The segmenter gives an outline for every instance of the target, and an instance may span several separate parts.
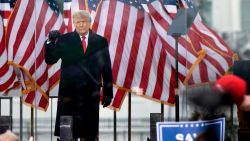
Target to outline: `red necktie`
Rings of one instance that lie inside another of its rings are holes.
[[[82,38],[82,46],[85,54],[87,47],[85,40],[86,37],[84,35]]]

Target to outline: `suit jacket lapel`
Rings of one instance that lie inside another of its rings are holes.
[[[81,38],[79,34],[75,31],[74,31],[71,37],[70,41],[70,45],[74,45],[72,47],[76,49],[78,51],[83,53],[81,54],[84,54],[82,44]],[[88,50],[88,47],[87,48]]]
[[[77,46],[77,48],[82,48],[81,38],[80,38],[79,34],[75,31],[74,30],[73,35],[71,41],[72,44]]]
[[[94,43],[95,41],[94,33],[90,30],[89,30],[88,45],[87,46],[86,55],[88,55],[92,53],[93,51],[94,53],[94,49],[95,51],[97,47],[93,45],[96,43]]]

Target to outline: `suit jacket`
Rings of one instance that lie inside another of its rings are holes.
[[[47,64],[54,64],[60,59],[62,60],[61,67],[61,73],[58,98],[57,116],[56,119],[55,135],[59,136],[59,132],[60,118],[61,115],[73,115],[73,132],[74,137],[84,137],[98,134],[99,107],[100,93],[100,88],[103,84],[103,96],[113,98],[112,81],[112,77],[111,64],[107,40],[103,37],[94,33],[90,29],[89,33],[88,44],[87,49],[85,55],[84,53],[80,37],[77,32],[73,32],[65,34],[59,37],[56,43],[45,44],[45,60]]]
[[[103,82],[103,88],[104,96],[113,97],[112,90],[112,75],[110,57],[108,49],[108,44],[105,38],[94,33],[90,29],[89,33],[88,44],[87,49],[85,55],[84,53],[79,34],[76,32],[72,32],[61,36],[58,40],[56,44],[51,43],[45,45],[45,60],[47,64],[54,64],[60,59],[62,60],[61,67],[61,71],[59,96],[68,96],[72,94],[67,90],[72,90],[72,88],[78,88],[82,86],[96,87],[100,87]]]

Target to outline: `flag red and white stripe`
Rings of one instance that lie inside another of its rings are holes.
[[[9,66],[7,56],[7,49],[5,45],[5,32],[4,23],[8,23],[3,19],[6,19],[10,12],[10,9],[7,4],[6,6],[4,3],[1,3],[0,16],[0,96],[7,95],[8,91],[13,88],[17,86],[18,86],[18,80],[14,70],[13,66]],[[3,16],[4,18],[1,17]]]
[[[71,0],[64,0],[63,7],[63,15],[65,26],[67,27],[69,20],[71,17],[71,2],[72,4]]]
[[[0,9],[3,22],[5,28],[7,25],[8,17],[10,16],[12,9],[11,10],[10,5],[8,1],[7,0],[4,0],[0,1]]]
[[[157,32],[153,25],[149,16],[146,12],[128,4],[120,1],[108,1],[104,0],[102,4],[99,8],[92,28],[95,31],[99,34],[104,36],[108,39],[113,73],[113,82],[118,88],[118,93],[115,93],[115,97],[114,100],[116,100],[116,96],[122,97],[124,95],[122,89],[128,90],[133,92],[133,88],[138,88],[143,90],[143,96],[165,103],[172,104],[174,103],[175,73],[173,68],[167,59],[167,55],[159,36],[158,37]]]
[[[23,93],[23,100],[25,103],[41,109],[46,110],[48,106],[48,94],[50,87],[48,76],[48,67],[44,60],[44,42],[49,31],[53,29],[59,29],[60,33],[64,33],[65,29],[63,18],[61,14],[57,15],[48,5],[47,1],[43,0],[36,1],[34,0],[17,0],[15,7],[9,20],[7,34],[7,38],[6,42],[8,46],[8,57],[10,62],[21,70],[21,78]]]
[[[188,36],[189,39],[190,37],[190,42],[193,43],[196,48],[198,48],[198,47],[202,49],[206,52],[206,56],[204,58],[204,64],[203,62],[199,64],[199,68],[207,66],[207,74],[205,71],[205,74],[201,76],[201,82],[208,80],[210,80],[211,75],[211,71],[216,73],[217,77],[215,78],[217,79],[226,73],[232,66],[235,59],[238,59],[236,54],[233,51],[224,41],[219,35],[205,24],[198,13],[190,29]],[[194,8],[194,6],[192,0],[180,0],[180,6],[186,8]],[[207,77],[209,78],[203,78],[205,77],[203,76]],[[211,70],[209,73],[209,69]]]
[[[201,25],[198,21],[200,20],[197,16],[194,23],[189,31],[188,36],[184,35],[179,38],[179,49],[178,51],[179,55],[178,59],[179,69],[179,75],[184,77],[180,77],[180,80],[186,84],[197,84],[197,83],[213,81],[217,79],[221,76],[225,74],[232,65],[233,61],[233,57],[234,53],[223,41],[215,32],[203,32],[208,26]],[[172,65],[175,66],[175,41],[173,37],[167,35],[167,31],[168,31],[173,19],[171,17],[166,11],[162,5],[159,1],[154,1],[143,6],[146,8],[150,15],[159,35],[160,35],[166,51],[169,55],[169,59]],[[212,38],[208,36],[214,37]]]

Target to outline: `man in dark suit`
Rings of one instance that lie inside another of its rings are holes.
[[[75,139],[80,138],[84,141],[96,141],[98,137],[99,117],[100,87],[103,87],[103,98],[102,103],[104,108],[110,104],[113,97],[112,82],[112,75],[111,64],[107,40],[103,37],[94,33],[90,30],[91,20],[89,13],[83,9],[73,14],[73,20],[76,30],[73,32],[62,35],[57,31],[50,31],[49,38],[45,43],[45,60],[47,64],[54,64],[61,58],[61,73],[59,89],[56,121],[55,130],[55,135],[60,137],[60,116],[64,115],[73,117],[73,136]]]

